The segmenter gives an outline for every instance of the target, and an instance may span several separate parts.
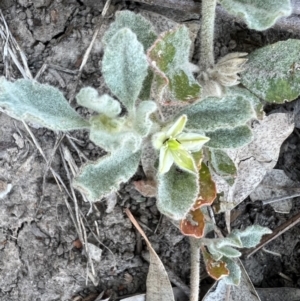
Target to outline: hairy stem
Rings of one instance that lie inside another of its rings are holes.
[[[202,0],[201,18],[200,41],[200,51],[199,66],[201,71],[205,71],[209,68],[211,68],[214,64],[214,31],[215,17],[217,0]]]
[[[191,236],[190,240],[191,258],[191,264],[190,285],[190,301],[197,301],[199,300],[200,286],[200,254],[199,239],[193,238]]]

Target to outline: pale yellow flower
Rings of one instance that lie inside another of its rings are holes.
[[[163,131],[157,133],[153,135],[152,143],[155,148],[160,150],[159,159],[159,172],[163,174],[169,171],[174,162],[179,168],[191,172],[196,172],[196,166],[191,152],[196,152],[200,150],[205,143],[209,141],[209,138],[204,136],[197,133],[188,133],[182,132],[185,126],[187,121],[187,115],[181,115],[172,126],[168,127]]]

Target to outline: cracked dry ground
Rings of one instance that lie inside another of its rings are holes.
[[[105,202],[96,203],[89,215],[90,206],[79,198],[79,206],[84,216],[83,221],[86,228],[88,241],[103,249],[101,261],[94,263],[96,285],[86,278],[87,259],[78,242],[78,238],[67,204],[74,210],[74,205],[62,187],[57,185],[52,173],[21,122],[17,122],[0,112],[0,189],[4,190],[9,183],[13,187],[8,195],[0,199],[0,301],[38,301],[71,300],[75,295],[94,296],[104,290],[115,297],[145,292],[145,281],[148,268],[146,246],[123,212],[124,208],[129,207],[146,232],[153,246],[169,271],[173,273],[172,280],[176,280],[183,286],[189,283],[189,243],[168,220],[160,217],[155,205],[155,198],[143,198],[134,190],[132,182],[122,185],[117,204],[110,213]],[[103,1],[81,0],[1,0],[0,5],[9,28],[27,57],[30,71],[35,76],[43,65],[48,64],[39,78],[40,82],[52,84],[64,91],[66,97],[71,100],[81,87],[90,85],[106,93],[99,66],[101,62],[101,36],[110,21],[106,20],[101,30],[77,86],[78,72],[84,53],[90,42],[103,7]],[[300,287],[299,251],[300,227],[296,226],[267,246],[269,250],[279,253],[280,257],[261,251],[243,262],[255,286],[260,287],[272,287],[281,286]],[[297,36],[297,34],[271,29],[262,33],[253,32],[227,18],[219,16],[216,26],[215,56],[219,57],[233,51],[251,51],[265,44]],[[258,203],[245,202],[233,212],[234,219],[233,227],[246,226],[256,222],[273,229],[299,211],[299,206],[294,199],[292,211],[287,215],[276,214],[271,207],[263,207]],[[198,16],[178,11],[128,2],[121,1],[114,3],[116,9],[126,8],[141,12],[152,19],[159,30],[171,28],[176,22],[184,22],[194,33],[199,29]],[[54,150],[62,135],[42,128],[31,128],[52,168],[62,178],[68,190],[70,185],[60,152]],[[62,140],[62,145],[69,149],[79,167],[81,162],[74,145],[89,159],[94,160],[104,153],[87,140],[87,132],[73,132]],[[284,143],[278,168],[285,169],[294,180],[299,180],[299,138],[296,132]],[[23,77],[10,59],[9,78]],[[202,272],[204,289],[212,283]],[[279,110],[294,110],[296,101]],[[0,73],[4,74],[4,61],[0,59]],[[140,170],[133,179],[139,179],[143,176]],[[86,115],[91,113],[78,108],[79,112]],[[286,274],[290,280],[282,277],[278,273]],[[221,219],[219,226],[224,225]],[[163,13],[165,17],[156,14]]]

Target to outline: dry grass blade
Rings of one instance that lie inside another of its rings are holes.
[[[293,217],[275,229],[273,230],[272,234],[266,235],[263,238],[259,244],[254,248],[250,249],[242,254],[248,258],[271,241],[273,240],[284,233],[288,230],[290,229],[300,222],[300,212]]]
[[[0,35],[4,42],[3,49],[3,59],[5,66],[6,78],[10,77],[8,69],[9,68],[8,63],[9,65],[9,58],[11,58],[21,73],[23,77],[28,79],[32,79],[32,75],[30,71],[27,63],[27,59],[24,53],[19,45],[15,39],[12,35],[10,31],[3,15],[2,11],[0,9]],[[22,63],[19,62],[19,59],[21,59]]]
[[[279,169],[273,169],[267,173],[262,181],[254,191],[250,195],[251,200],[255,201],[259,200],[262,201],[263,205],[270,204],[276,212],[288,214],[292,207],[292,198],[300,196],[299,183],[294,181],[287,177],[284,171]]]
[[[288,200],[292,198],[299,197],[300,195],[300,193],[294,193],[296,194],[292,194],[280,197],[276,197],[272,198],[262,201],[262,204],[265,205],[274,203],[283,201]]]
[[[81,217],[79,217],[79,220],[81,227],[84,238],[83,236],[83,241],[86,254],[88,261],[87,265],[86,266],[86,285],[88,285],[88,278],[89,278],[96,287],[98,284],[94,267],[93,263],[89,249],[89,243],[88,245],[86,230],[83,221]],[[89,272],[89,265],[91,269],[91,271],[92,273]]]
[[[287,300],[292,301],[296,301],[300,300],[300,290],[299,288],[287,287],[279,287],[275,288],[258,288],[257,291],[262,301],[269,301],[267,300],[278,301]]]
[[[79,210],[82,218],[83,218],[84,221],[86,225],[90,232],[98,243],[110,252],[112,256],[113,260],[112,268],[113,267],[117,266],[116,265],[116,261],[114,253],[105,245],[99,240],[99,230],[100,229],[96,228],[98,232],[97,234],[97,236],[89,225],[83,213]]]
[[[150,254],[150,263],[146,286],[147,284],[146,301],[174,301],[174,297],[172,287],[169,280],[168,275],[160,259],[153,248],[152,248],[151,244],[146,235],[135,219],[128,208],[125,211],[127,215],[136,228],[143,237],[148,247]]]
[[[72,186],[70,186],[72,196],[71,198],[73,201],[75,209],[75,214],[77,222],[75,225],[75,226],[78,231],[79,238],[83,243],[84,235],[85,234],[83,234],[80,222],[80,218],[78,204],[75,192]],[[67,165],[65,160],[64,159],[64,154],[61,146],[60,148],[60,152],[62,159],[63,165],[67,175],[70,184],[71,182],[71,177],[70,172]]]
[[[93,35],[91,42],[84,55],[83,58],[79,71],[80,72],[82,71],[87,61],[94,44],[94,43],[101,28],[103,22],[103,18],[104,18],[108,10],[111,3],[111,0],[107,0],[105,5],[102,11],[100,19],[96,29]]]
[[[66,136],[68,140],[68,141],[71,145],[76,151],[78,155],[80,160],[81,160],[81,163],[83,163],[82,159],[86,160],[84,161],[89,161],[89,160],[84,154],[77,146],[73,140],[77,140],[76,139],[69,135],[66,135]]]
[[[39,151],[45,161],[51,172],[60,190],[61,191],[62,191],[61,187],[60,187],[58,179],[57,181],[57,177],[56,173],[50,166],[47,158],[38,142],[28,125],[23,120],[23,125],[24,125],[27,131],[31,137],[36,147]]]
[[[79,168],[77,166],[69,150],[66,146],[62,145],[61,149],[63,154],[63,158],[67,161],[71,170],[73,176],[78,173]]]
[[[72,186],[70,185],[70,192],[58,174],[51,168],[51,163],[58,148],[60,149],[63,162],[69,181],[71,184],[71,176],[65,160],[67,161],[71,169],[73,176],[78,170],[78,169],[70,153],[66,147],[62,148],[61,143],[65,136],[65,134],[60,135],[57,139],[56,143],[49,160],[46,156],[38,141],[27,124],[24,121],[23,123],[33,142],[36,148],[42,156],[46,163],[46,170],[43,179],[43,189],[44,189],[47,172],[49,169],[55,179],[60,191],[65,190],[66,194],[70,197],[74,204],[75,210],[75,216],[65,196],[64,198],[66,206],[69,210],[70,216],[73,222],[80,241],[84,243],[86,254],[88,260],[86,278],[86,283],[90,278],[94,285],[98,284],[93,262],[89,250],[86,231],[84,221],[88,224],[84,216],[79,209],[75,192]],[[15,64],[24,79],[33,79],[27,63],[27,59],[17,42],[12,35],[9,29],[1,10],[0,11],[0,39],[2,39],[2,52],[6,78],[11,79],[11,61]],[[41,74],[50,66],[52,72],[58,80],[61,86],[65,88],[65,83],[56,70],[72,74],[78,75],[78,71],[69,70],[49,64],[44,64],[36,75],[35,79],[38,79]],[[112,0],[108,0],[104,9],[106,11]],[[95,234],[91,231],[99,243],[103,245]],[[89,54],[87,54],[85,58],[87,60]],[[112,253],[111,250],[104,246],[105,247]],[[114,254],[112,254],[114,259],[115,262]],[[91,44],[90,51],[92,46]],[[38,207],[39,208],[41,201]]]
[[[97,236],[94,232],[89,225],[84,215],[79,208],[77,199],[73,188],[71,185],[72,196],[70,197],[73,201],[75,210],[75,216],[74,216],[69,204],[67,206],[72,217],[73,222],[80,240],[84,243],[84,237],[86,237],[86,233],[85,226],[87,226],[94,237],[99,244],[105,248],[112,254],[113,260],[113,266],[117,265],[116,264],[115,256],[111,250],[99,240],[99,231],[98,226],[96,226]],[[60,152],[62,157],[62,161],[69,181],[71,184],[71,177],[69,169],[65,162],[67,162],[70,168],[73,175],[75,175],[78,169],[78,168],[68,149],[64,145],[60,145]],[[82,195],[83,199],[87,202],[89,201]],[[88,255],[88,251],[86,248],[86,252]],[[85,223],[84,225],[83,220]]]

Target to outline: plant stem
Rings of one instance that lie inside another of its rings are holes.
[[[215,16],[217,0],[202,0],[201,18],[200,41],[200,51],[199,66],[201,71],[205,72],[209,68],[213,67],[214,63],[214,32]]]
[[[190,237],[191,263],[190,284],[190,301],[197,301],[199,300],[200,286],[200,254],[199,239],[194,238]]]

